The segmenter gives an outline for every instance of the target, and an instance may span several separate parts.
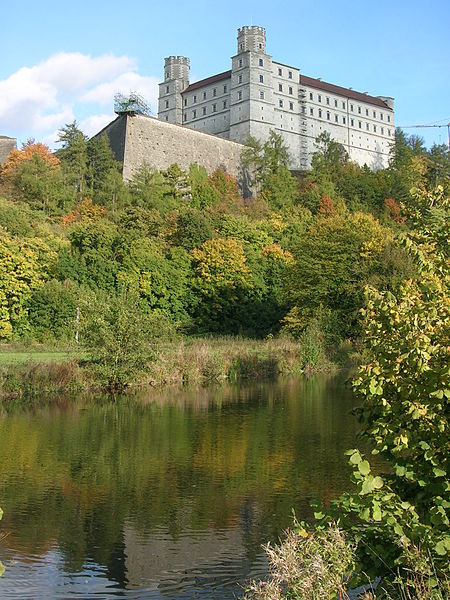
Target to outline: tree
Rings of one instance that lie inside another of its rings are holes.
[[[135,292],[124,289],[108,297],[104,293],[98,292],[95,301],[83,306],[81,340],[82,344],[89,356],[89,362],[103,386],[111,390],[120,390],[136,382],[136,378],[147,368],[155,352],[155,340],[168,334],[170,328],[160,314],[156,319],[151,313],[145,311],[139,298]]]
[[[362,213],[337,213],[311,222],[293,250],[295,262],[291,269],[286,281],[286,291],[291,310],[285,326],[293,332],[299,332],[305,329],[308,323],[321,312],[332,315],[334,326],[341,337],[353,338],[359,334],[359,310],[363,305],[365,284],[379,271],[384,249],[392,237],[390,231],[385,229],[370,215]]]
[[[115,207],[123,191],[123,183],[120,171],[120,163],[115,160],[113,153],[111,149],[108,136],[104,135],[93,137],[87,143],[87,149],[88,167],[86,175],[86,182],[91,194],[95,198],[96,202],[105,205]]]
[[[88,161],[87,138],[78,127],[76,121],[64,126],[58,133],[58,142],[62,147],[57,151],[57,155],[61,162],[65,178],[65,183],[77,199],[81,199],[86,191],[86,181],[88,170]]]
[[[436,585],[435,576],[448,582],[450,545],[449,524],[450,495],[449,472],[450,453],[449,438],[450,390],[450,306],[448,233],[450,218],[450,199],[444,197],[442,188],[431,192],[414,192],[415,211],[409,215],[415,227],[412,234],[403,238],[403,244],[416,264],[420,276],[405,281],[397,293],[380,292],[372,288],[367,288],[367,304],[364,310],[366,359],[353,386],[362,403],[358,412],[363,424],[363,434],[383,461],[380,476],[358,450],[349,451],[356,492],[344,494],[334,505],[331,516],[339,515],[340,525],[352,531],[358,544],[360,568],[372,574],[385,575],[391,581],[393,567],[399,568],[402,580],[407,581],[411,549],[418,548],[421,569],[432,587]],[[445,215],[441,222],[429,221],[430,213],[437,208]]]
[[[15,149],[11,152],[2,172],[4,178],[12,183],[20,201],[28,203],[34,209],[42,210],[47,214],[56,212],[63,203],[63,198],[61,182],[60,162],[47,146],[41,143],[36,143],[31,139],[22,145],[22,150]]]
[[[343,145],[332,139],[329,132],[322,132],[316,139],[315,144],[317,151],[313,154],[312,163],[312,169],[317,172],[324,173],[334,170],[348,161],[348,155]]]
[[[0,340],[10,340],[14,335],[19,336],[29,328],[27,302],[34,290],[41,285],[45,277],[38,253],[25,242],[0,236]]]
[[[280,135],[271,129],[268,139],[263,143],[252,136],[249,136],[246,142],[247,148],[243,151],[242,156],[243,164],[252,171],[252,178],[257,185],[263,186],[267,177],[277,171],[278,167],[282,166],[287,167],[289,163],[289,152]]]

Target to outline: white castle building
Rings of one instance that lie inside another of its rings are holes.
[[[326,131],[345,148],[351,160],[375,169],[387,166],[391,144],[394,138],[394,101],[392,97],[373,96],[302,75],[298,68],[277,62],[266,51],[265,29],[257,26],[245,26],[238,30],[236,55],[232,57],[231,70],[189,84],[189,58],[181,56],[171,56],[165,59],[164,83],[159,84],[158,118],[163,121],[184,126],[244,144],[250,134],[264,142],[272,129],[281,135],[290,152],[292,169],[304,170],[310,167],[312,155],[315,151],[314,143],[317,136]]]

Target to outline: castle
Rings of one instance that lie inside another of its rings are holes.
[[[310,167],[312,155],[315,151],[314,141],[322,132],[329,132],[332,138],[343,145],[351,160],[374,169],[387,167],[391,143],[394,138],[394,101],[391,97],[373,96],[302,75],[298,68],[276,62],[266,51],[265,29],[257,26],[244,26],[237,31],[237,54],[232,57],[231,70],[207,78],[191,84],[189,80],[190,59],[182,56],[171,56],[165,59],[164,80],[159,86],[158,119],[167,123],[181,125],[244,145],[249,135],[265,141],[271,129],[281,135],[289,151],[292,170],[304,170]]]

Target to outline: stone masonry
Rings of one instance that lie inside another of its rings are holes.
[[[0,165],[7,161],[9,153],[17,147],[16,139],[5,136],[0,136]]]
[[[219,168],[235,176],[239,181],[242,177],[241,168],[241,153],[245,146],[240,144],[188,128],[160,121],[155,118],[137,114],[123,114],[96,135],[107,135],[116,159],[123,163],[123,180],[130,180],[138,168],[145,163],[150,167],[159,170],[167,169],[170,165],[177,163],[182,170],[187,170],[192,163],[196,163],[205,167],[208,173],[212,173],[215,169]]]

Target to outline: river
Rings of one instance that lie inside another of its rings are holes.
[[[266,563],[261,544],[276,540],[292,522],[292,508],[300,519],[311,519],[310,501],[315,495],[327,502],[350,486],[344,451],[355,446],[358,425],[351,413],[353,398],[341,377],[318,377],[190,390],[152,390],[118,398],[81,398],[54,403],[40,408],[5,410],[0,414],[0,506],[5,512],[0,531],[7,536],[0,542],[0,558],[7,570],[0,580],[1,599],[110,599],[114,598],[153,599],[232,599],[242,595],[246,579],[265,575]]]

